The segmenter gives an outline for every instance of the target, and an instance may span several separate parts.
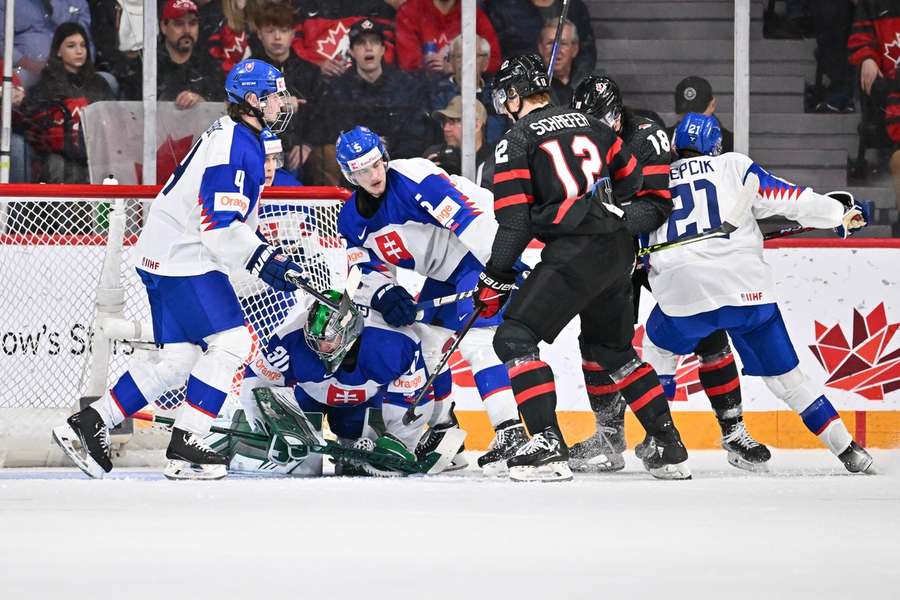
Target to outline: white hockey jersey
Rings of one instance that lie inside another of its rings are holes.
[[[420,158],[391,160],[387,173],[387,187],[378,210],[369,218],[362,217],[357,208],[355,193],[345,204],[338,219],[338,230],[347,241],[350,263],[359,265],[364,273],[362,295],[376,291],[387,265],[410,269],[427,277],[446,281],[469,252],[483,265],[488,261],[497,226],[492,207],[494,198],[490,192],[461,177],[451,176],[428,160]],[[359,293],[356,300],[364,301]]]
[[[829,228],[841,225],[844,207],[836,200],[774,176],[741,153],[727,153],[716,157],[704,156],[678,160],[671,164],[669,184],[674,208],[667,222],[650,235],[649,244],[671,241],[683,236],[695,234],[720,225],[722,217],[731,211],[747,173],[752,172],[759,176],[760,188],[750,208],[738,221],[738,229],[725,238],[718,238],[653,253],[650,259],[649,280],[655,297],[662,311],[669,316],[689,316],[727,306],[743,306],[776,302],[771,269],[763,258],[763,236],[755,220],[775,215],[781,215],[809,227]]]
[[[182,276],[197,275],[212,271],[228,272],[244,268],[253,251],[263,242],[256,236],[258,204],[264,185],[264,150],[258,134],[246,126],[224,116],[217,120],[201,135],[170,177],[153,202],[136,246],[135,267],[154,274],[168,276]]]

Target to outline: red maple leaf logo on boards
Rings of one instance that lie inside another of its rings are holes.
[[[883,400],[886,393],[900,389],[900,347],[888,352],[888,347],[900,323],[888,324],[883,301],[864,317],[854,308],[852,346],[848,342],[839,323],[829,327],[814,321],[816,344],[808,346],[830,377],[826,382],[829,387],[854,392],[870,400]]]
[[[900,62],[900,33],[895,33],[895,40],[889,44],[885,44],[885,50],[884,54],[887,59],[891,60],[896,67]]]

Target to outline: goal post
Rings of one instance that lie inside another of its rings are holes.
[[[0,388],[0,467],[66,464],[50,443],[50,430],[79,405],[79,398],[100,396],[137,355],[151,360],[155,352],[151,344],[130,343],[103,335],[103,331],[116,331],[116,327],[97,329],[98,318],[115,325],[132,324],[146,331],[151,320],[145,291],[134,269],[133,251],[147,210],[160,186],[74,185],[0,185],[0,364],[5,382]],[[346,275],[346,250],[337,230],[337,214],[350,192],[330,186],[267,189],[260,203],[260,232],[306,269],[315,288],[342,288]],[[273,290],[248,273],[231,273],[231,277],[254,339],[254,352],[258,351],[303,293],[287,294]],[[125,456],[137,448],[157,449],[160,437],[138,423],[133,440],[118,435],[114,442],[124,445]],[[156,404],[156,410],[173,410],[183,398],[183,390],[171,390]],[[133,464],[155,463],[152,458],[138,458]]]

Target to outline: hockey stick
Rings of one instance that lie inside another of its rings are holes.
[[[415,308],[419,310],[438,307],[454,303],[471,297],[475,295],[476,291],[477,290],[473,289],[467,291],[423,301],[416,303]]]
[[[210,432],[223,434],[260,442],[268,442],[270,439],[268,435],[261,433],[242,431],[235,429],[212,426]],[[175,425],[175,419],[145,412],[139,412],[131,415],[131,418],[171,427]]]
[[[459,331],[452,336],[446,342],[452,342],[431,374],[403,416],[402,421],[403,425],[408,425],[419,419],[422,415],[416,414],[415,409],[419,403],[448,362],[451,356],[456,350],[465,336],[474,324],[481,312],[481,308],[476,308]]]
[[[658,251],[679,247],[711,239],[725,237],[737,230],[741,219],[746,217],[751,205],[757,194],[759,187],[759,178],[753,173],[748,173],[744,183],[730,211],[724,218],[721,225],[699,233],[687,236],[674,240],[655,244],[639,249],[637,253],[638,258]]]
[[[816,228],[799,225],[777,230],[766,233],[763,237],[764,240],[771,240],[816,230]]]
[[[558,50],[560,40],[565,21],[566,21],[570,0],[563,0],[561,12],[555,35],[548,67],[547,77],[549,81],[552,81],[553,69]]]

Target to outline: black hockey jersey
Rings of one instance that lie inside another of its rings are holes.
[[[611,178],[614,199],[620,204],[640,190],[642,179],[636,158],[614,131],[594,118],[567,107],[547,106],[533,111],[513,126],[496,146],[494,184],[496,218],[501,225],[506,221],[521,222],[525,213],[533,234],[540,239],[554,235],[605,233],[621,228],[619,217],[609,212],[597,200],[585,194],[597,180],[606,177]]]

